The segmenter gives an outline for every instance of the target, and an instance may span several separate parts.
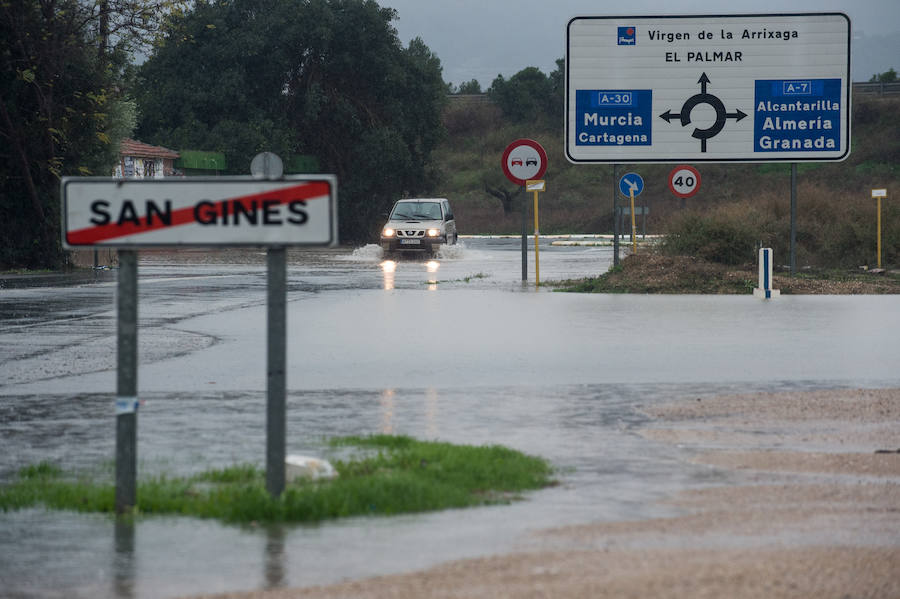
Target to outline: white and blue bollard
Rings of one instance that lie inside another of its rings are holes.
[[[773,250],[770,248],[761,248],[759,251],[759,287],[754,289],[754,296],[763,299],[769,299],[780,296],[780,291],[772,288],[773,282]]]

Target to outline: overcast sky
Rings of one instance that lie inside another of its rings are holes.
[[[555,60],[565,56],[567,22],[574,16],[603,16],[626,15],[634,16],[814,12],[843,12],[850,16],[853,40],[851,46],[851,72],[853,81],[863,81],[890,68],[900,71],[900,0],[624,0],[617,2],[606,0],[378,0],[381,5],[397,9],[399,18],[394,24],[404,45],[419,36],[442,61],[444,80],[457,85],[475,78],[485,90],[499,73],[508,78],[526,67],[533,66],[548,74],[555,69]]]

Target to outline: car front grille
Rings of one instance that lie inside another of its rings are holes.
[[[420,238],[425,236],[425,230],[401,230],[397,229],[397,237],[410,238]]]

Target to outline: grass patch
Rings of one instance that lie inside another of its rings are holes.
[[[673,256],[646,252],[627,256],[620,264],[599,276],[576,280],[548,282],[544,284],[558,291],[589,293],[671,294],[751,294],[758,285],[758,269],[752,264],[729,266],[690,256]],[[810,270],[793,275],[775,274],[773,287],[779,289],[782,294],[900,294],[900,275],[888,272],[877,274],[855,270]]]
[[[218,519],[231,523],[268,522],[316,522],[328,519],[365,515],[390,515],[511,502],[523,492],[552,485],[552,469],[545,460],[500,446],[470,446],[421,441],[404,436],[377,435],[368,437],[341,437],[330,442],[333,447],[356,447],[362,450],[359,455],[347,460],[333,462],[340,477],[327,481],[290,483],[279,498],[272,499],[265,488],[265,472],[253,465],[245,464],[205,472],[189,477],[160,476],[139,482],[136,511],[140,514],[169,514]],[[0,509],[7,511],[42,505],[50,509],[114,513],[115,485],[67,477],[54,465],[44,462],[21,469],[16,482],[0,487]]]
[[[469,275],[459,279],[449,280],[427,280],[424,284],[430,285],[434,285],[442,283],[470,283],[472,280],[488,278],[490,275],[483,273],[474,273],[476,274]]]
[[[25,275],[48,274],[52,274],[59,271],[48,269],[36,269],[18,268],[16,269],[0,269],[0,275]]]

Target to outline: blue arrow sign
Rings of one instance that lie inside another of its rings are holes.
[[[619,189],[622,194],[627,197],[640,195],[644,187],[644,182],[641,176],[636,173],[627,173],[620,178],[619,185]]]

